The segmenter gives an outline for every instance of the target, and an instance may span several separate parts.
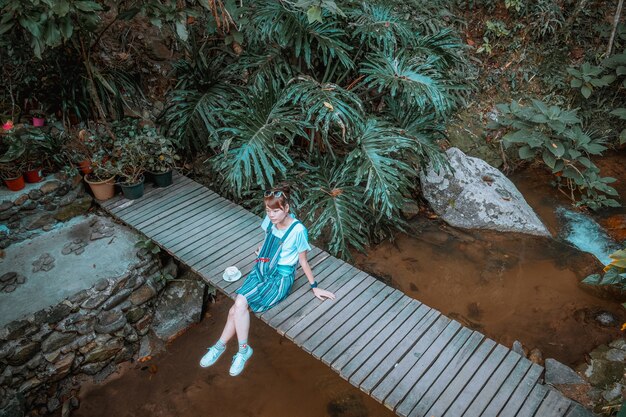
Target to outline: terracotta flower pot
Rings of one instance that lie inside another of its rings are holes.
[[[24,177],[27,183],[35,183],[40,182],[44,179],[41,168],[36,168],[34,169],[28,170],[24,173]]]
[[[89,180],[88,176],[89,175],[85,176],[85,180],[89,185],[93,193],[95,198],[101,201],[107,200],[113,197],[115,193],[114,190],[115,182],[115,178],[114,176],[104,181],[97,181]]]
[[[5,178],[4,181],[8,189],[12,191],[18,191],[24,188],[25,186],[24,176],[21,173],[18,177],[10,178]]]

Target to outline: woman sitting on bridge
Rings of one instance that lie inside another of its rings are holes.
[[[213,365],[225,350],[226,344],[236,333],[239,344],[239,351],[234,355],[230,371],[231,376],[239,375],[253,352],[247,341],[249,330],[250,320],[248,307],[256,313],[268,310],[288,296],[295,277],[296,265],[298,261],[308,280],[315,297],[321,300],[335,298],[334,293],[318,288],[307,259],[307,252],[311,249],[308,243],[307,231],[303,224],[289,214],[290,191],[289,186],[284,185],[264,192],[264,201],[267,214],[261,225],[266,234],[254,268],[238,290],[234,305],[230,309],[226,324],[219,339],[201,359],[200,364],[204,368]]]

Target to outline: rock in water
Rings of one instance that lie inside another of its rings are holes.
[[[546,383],[554,386],[564,384],[584,384],[587,382],[577,374],[574,370],[552,358],[547,358],[545,361],[545,381]]]
[[[181,280],[169,282],[157,304],[152,328],[157,336],[162,340],[167,342],[183,332],[191,325],[200,321],[203,304],[204,293],[206,284],[201,281]]]
[[[450,148],[446,152],[452,171],[446,169],[437,174],[431,165],[426,174],[421,173],[420,177],[424,196],[436,213],[448,223],[457,227],[490,229],[506,232],[518,232],[541,236],[552,236],[511,181],[498,170],[480,159],[467,156],[457,148]]]

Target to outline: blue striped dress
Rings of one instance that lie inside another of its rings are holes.
[[[310,250],[306,228],[296,218],[286,231],[277,230],[266,217],[261,226],[266,230],[266,236],[254,268],[248,275],[243,284],[236,292],[246,297],[250,309],[255,312],[262,312],[271,308],[287,297],[294,281],[298,254],[303,251]]]

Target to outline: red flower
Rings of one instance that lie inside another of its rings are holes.
[[[5,122],[2,127],[3,129],[3,130],[7,131],[13,129],[14,125],[12,121],[13,120],[9,120]]]

